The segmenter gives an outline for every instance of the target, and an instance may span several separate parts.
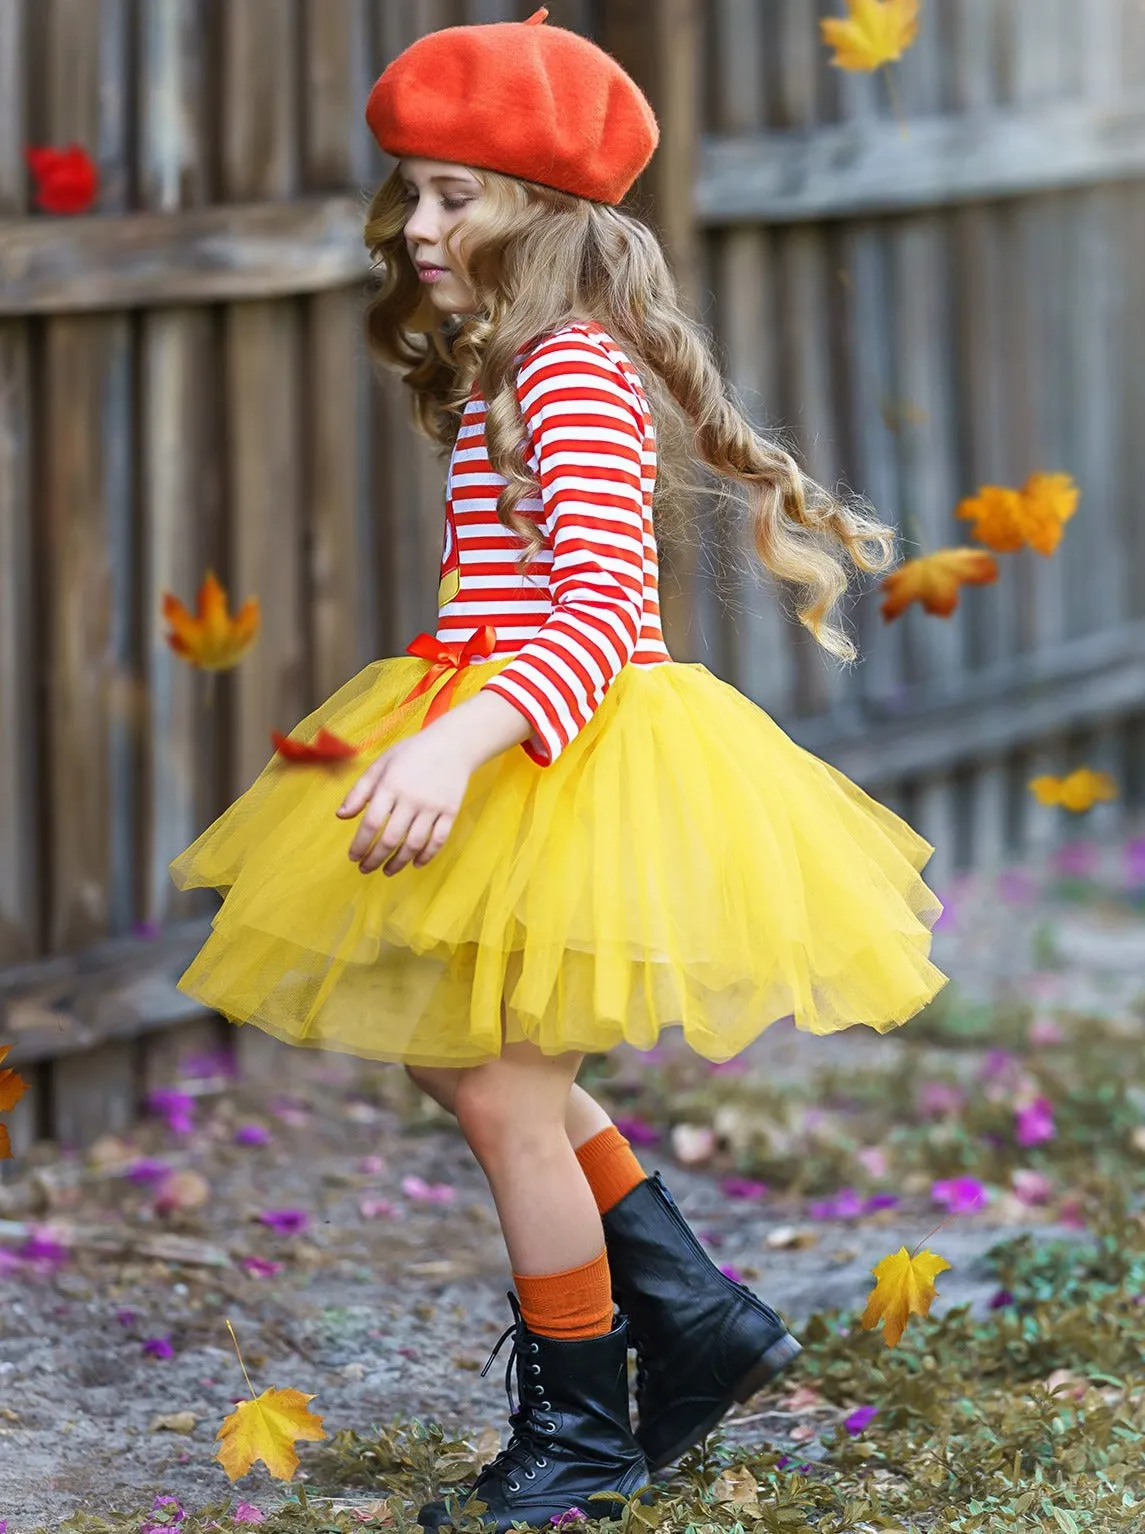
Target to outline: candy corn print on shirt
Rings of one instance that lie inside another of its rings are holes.
[[[506,481],[491,468],[485,442],[485,403],[478,392],[467,404],[449,466],[437,639],[462,643],[484,624],[497,630],[491,659],[510,654],[516,657],[485,685],[519,710],[534,727],[523,749],[540,765],[549,765],[589,720],[623,666],[670,662],[661,629],[652,502],[656,468],[654,426],[637,373],[613,340],[599,326],[587,323],[567,326],[531,348],[518,368],[517,392],[527,432],[526,458],[541,490],[539,496],[521,498],[517,511],[535,518],[545,543],[523,577],[516,567],[521,551],[520,538],[497,519],[497,498]]]

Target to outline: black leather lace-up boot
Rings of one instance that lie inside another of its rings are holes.
[[[455,1510],[460,1517],[469,1499],[480,1499],[487,1511],[470,1514],[501,1534],[517,1523],[549,1527],[554,1518],[577,1506],[591,1518],[617,1515],[621,1503],[648,1483],[647,1466],[630,1426],[627,1372],[628,1331],[623,1320],[606,1335],[582,1340],[559,1340],[531,1333],[522,1321],[516,1295],[508,1294],[515,1320],[501,1337],[482,1373],[486,1373],[507,1337],[515,1337],[505,1374],[512,1432],[509,1444],[480,1472],[473,1487],[459,1499]],[[436,1501],[421,1508],[418,1521],[424,1529],[440,1530],[452,1527],[445,1501]],[[509,1382],[516,1363],[518,1403],[515,1409]],[[596,1493],[613,1493],[615,1501],[588,1501]]]
[[[796,1358],[801,1349],[779,1316],[743,1285],[732,1281],[713,1263],[686,1222],[657,1172],[631,1191],[603,1217],[614,1296],[628,1322],[637,1355],[637,1439],[652,1471],[669,1464],[710,1432],[735,1402],[744,1402]]]

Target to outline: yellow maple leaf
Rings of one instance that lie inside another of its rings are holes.
[[[300,1463],[294,1448],[295,1440],[320,1440],[329,1437],[322,1427],[323,1418],[309,1411],[307,1403],[316,1397],[291,1389],[268,1389],[255,1399],[244,1401],[225,1419],[215,1438],[223,1440],[216,1457],[232,1482],[246,1474],[257,1460],[263,1461],[271,1475],[280,1480],[289,1481]]]
[[[961,584],[989,584],[997,579],[998,567],[992,555],[983,550],[965,547],[942,549],[906,562],[883,580],[880,588],[885,594],[880,611],[885,621],[893,621],[914,601],[920,602],[926,612],[948,618],[957,606]]]
[[[864,1329],[872,1329],[885,1320],[884,1338],[888,1347],[894,1347],[900,1341],[911,1313],[926,1317],[936,1295],[934,1280],[940,1272],[951,1268],[950,1264],[935,1254],[925,1250],[911,1257],[904,1245],[897,1253],[885,1257],[872,1271],[877,1280],[875,1288],[869,1296],[861,1322]]]
[[[975,496],[966,498],[959,503],[956,509],[956,518],[974,521],[973,535],[995,552],[1010,553],[1020,550],[1024,546],[1022,493],[1009,487],[983,485]]]
[[[260,605],[257,598],[249,598],[233,618],[228,615],[226,590],[217,579],[213,571],[208,570],[198,590],[196,612],[190,612],[179,599],[169,592],[162,592],[162,612],[171,629],[165,637],[170,648],[178,655],[200,669],[219,670],[232,668],[241,660],[257,636],[260,622]]]
[[[1029,780],[1028,786],[1042,805],[1058,805],[1070,811],[1081,812],[1090,809],[1098,800],[1112,800],[1118,797],[1117,783],[1110,774],[1082,766],[1064,777],[1042,775]]]
[[[1022,490],[1020,519],[1023,536],[1027,545],[1044,555],[1051,555],[1060,543],[1065,523],[1075,512],[1080,496],[1080,490],[1069,474],[1037,472],[1030,476]]]
[[[837,50],[830,62],[835,66],[849,71],[871,71],[899,57],[914,40],[919,29],[919,0],[847,0],[848,18],[821,19],[820,24],[824,41]]]

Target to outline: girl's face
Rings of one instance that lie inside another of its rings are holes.
[[[465,281],[451,268],[446,239],[454,228],[463,220],[483,194],[482,185],[468,168],[463,165],[417,158],[402,158],[397,166],[406,190],[408,211],[404,232],[407,250],[435,307],[443,313],[470,313],[476,306],[475,296]]]

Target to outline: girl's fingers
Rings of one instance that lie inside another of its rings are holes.
[[[443,814],[438,816],[434,823],[432,831],[424,847],[414,859],[414,867],[423,867],[441,850],[453,826],[453,816]]]
[[[407,802],[398,801],[392,805],[387,820],[374,845],[364,856],[359,865],[361,873],[371,872],[387,861],[404,842],[417,813],[416,808]],[[369,820],[374,821],[372,805]],[[368,822],[364,819],[361,830],[365,829]]]
[[[392,815],[395,807],[395,797],[392,791],[381,788],[376,790],[365,814],[359,824],[349,850],[351,860],[358,861],[367,853],[376,836]]]
[[[423,851],[431,835],[438,814],[437,810],[423,810],[415,816],[400,848],[385,868],[386,875],[391,875],[399,871]]]
[[[368,800],[377,782],[382,770],[383,758],[379,757],[359,778],[348,792],[335,812],[339,814],[357,814]]]

